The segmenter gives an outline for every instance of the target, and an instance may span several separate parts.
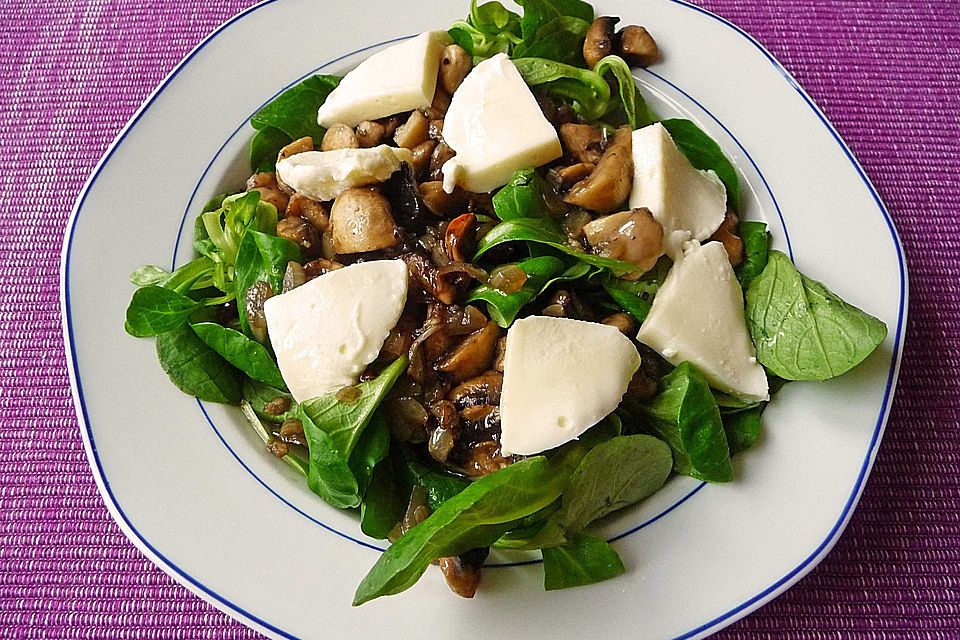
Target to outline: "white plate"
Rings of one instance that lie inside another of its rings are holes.
[[[106,503],[127,536],[157,564],[198,595],[245,623],[277,638],[354,637],[460,637],[465,629],[481,629],[500,638],[591,637],[693,638],[708,635],[767,602],[806,574],[831,548],[851,515],[872,464],[892,400],[905,327],[907,286],[903,254],[890,218],[864,173],[819,109],[774,58],[739,28],[699,8],[674,0],[648,0],[641,10],[627,0],[600,2],[597,11],[649,26],[667,59],[639,76],[655,110],[694,119],[721,143],[741,171],[748,217],[768,220],[777,246],[790,252],[801,270],[888,323],[887,342],[852,374],[826,384],[791,383],[765,412],[762,444],[735,458],[736,482],[706,486],[687,478],[674,478],[657,496],[602,525],[629,568],[625,576],[592,587],[544,593],[540,566],[489,568],[478,597],[469,602],[451,595],[435,569],[404,594],[351,609],[352,591],[377,558],[380,542],[363,537],[353,517],[324,505],[288,468],[270,457],[234,408],[199,403],[175,390],[157,364],[152,341],[129,338],[121,322],[132,290],[126,276],[141,263],[166,265],[189,258],[189,242],[180,238],[207,197],[242,184],[246,176],[247,118],[286,86],[315,71],[343,73],[379,46],[421,31],[444,26],[467,12],[468,0],[401,5],[387,1],[315,3],[309,0],[268,0],[230,20],[196,48],[151,95],[104,157],[79,198],[68,229],[62,264],[62,300],[74,395],[89,460]]]

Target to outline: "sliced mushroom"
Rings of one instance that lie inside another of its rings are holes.
[[[612,212],[626,200],[632,188],[633,171],[632,148],[632,134],[629,126],[623,126],[618,129],[595,169],[587,178],[574,185],[564,199],[565,202],[593,211],[604,213]]]
[[[382,123],[371,121],[363,121],[356,127],[355,134],[360,147],[365,148],[369,148],[379,145],[386,135],[386,128]]]
[[[504,364],[506,352],[506,338],[502,336],[498,341],[493,367],[494,370],[502,373],[504,369]]]
[[[481,577],[481,571],[480,564],[472,564],[464,560],[465,556],[441,557],[438,562],[441,571],[448,586],[455,594],[464,598],[473,598],[478,588]]]
[[[603,324],[613,326],[626,335],[631,337],[636,333],[637,327],[637,323],[630,314],[623,312],[619,312],[605,318],[600,322]]]
[[[575,292],[563,289],[560,289],[553,293],[549,298],[545,307],[541,313],[547,316],[570,318],[591,321],[593,321],[594,317],[591,308],[584,304],[580,299]]]
[[[462,212],[468,206],[468,201],[462,189],[456,188],[452,194],[448,194],[443,190],[441,181],[437,180],[419,184],[419,192],[428,209],[434,214],[441,217],[448,217]]]
[[[450,259],[459,262],[467,262],[472,256],[474,248],[477,227],[476,222],[476,214],[467,213],[459,216],[448,224],[444,237],[445,250]]]
[[[310,199],[296,192],[290,199],[286,211],[286,217],[297,216],[304,218],[309,222],[321,233],[325,231],[329,224],[329,213],[326,206],[319,202]]]
[[[559,126],[559,136],[564,150],[570,159],[578,163],[586,163],[597,164],[602,156],[602,144],[604,140],[603,132],[597,127],[587,124],[566,123]]]
[[[351,188],[340,194],[336,199],[332,207],[330,217],[330,226],[333,238],[333,249],[336,254],[361,253],[397,246],[402,241],[393,218],[389,201],[383,195],[369,188]]]
[[[452,100],[452,96],[438,87],[435,91],[431,106],[425,110],[425,114],[431,119],[443,118],[448,110]]]
[[[428,443],[428,450],[431,456],[439,462],[446,462],[456,442],[459,425],[459,415],[453,403],[447,400],[441,400],[430,405],[429,410],[436,420],[436,426],[431,433]]]
[[[620,30],[616,35],[616,51],[631,67],[646,67],[660,60],[660,53],[656,41],[643,26],[629,25]]]
[[[345,265],[329,259],[324,258],[320,258],[306,263],[303,267],[306,277],[311,279],[337,269],[343,268]]]
[[[314,150],[314,142],[311,136],[306,136],[292,141],[292,142],[280,149],[278,156],[278,162],[293,155]]]
[[[263,309],[265,301],[275,294],[270,284],[263,281],[258,281],[248,288],[243,301],[245,314],[247,319],[248,325],[256,339],[261,342],[265,342],[267,337],[267,329],[266,320]]]
[[[480,375],[472,378],[461,383],[449,392],[448,397],[456,405],[461,408],[480,405],[490,405],[497,406],[500,402],[503,378],[502,372],[494,371],[488,371]]]
[[[424,293],[446,305],[452,304],[458,292],[458,288],[453,281],[453,273],[448,277],[444,276],[436,266],[432,264],[428,258],[419,252],[408,252],[398,257],[407,264],[410,284],[421,289]]]
[[[257,191],[260,195],[261,201],[273,205],[281,216],[285,211],[289,200],[288,196],[282,189],[274,173],[264,172],[260,172],[252,175],[248,180],[246,186],[248,192]]]
[[[499,443],[493,440],[486,440],[473,445],[466,454],[464,464],[464,470],[470,477],[475,478],[484,476],[504,468],[510,464],[510,460],[502,455]]]
[[[308,279],[305,269],[299,262],[293,261],[289,261],[285,270],[284,276],[282,280],[282,292],[285,293],[295,288],[304,284]]]
[[[744,259],[744,248],[742,240],[737,234],[739,222],[739,218],[732,210],[728,209],[724,219],[717,231],[711,236],[710,240],[717,241],[722,243],[728,255],[731,265],[735,267],[739,265]]]
[[[472,58],[468,52],[457,44],[451,44],[444,49],[439,71],[439,85],[446,93],[452,95],[460,85],[472,68]]]
[[[663,227],[654,218],[648,208],[638,208],[601,217],[585,225],[583,229],[584,234],[591,247],[600,255],[628,262],[638,267],[638,275],[651,269],[663,253]]]
[[[337,123],[332,126],[326,131],[321,144],[321,151],[327,151],[351,148],[360,148],[360,143],[353,129],[346,125],[341,123]]]
[[[432,140],[427,140],[411,149],[412,159],[412,164],[416,176],[421,177],[425,174],[431,163],[432,155],[437,145],[436,141]]]
[[[614,52],[615,26],[619,21],[619,17],[602,16],[595,19],[588,29],[583,46],[583,57],[591,69],[604,57]]]
[[[445,163],[455,155],[455,151],[447,144],[442,142],[435,147],[432,155],[429,170],[429,180],[442,181],[442,168]]]
[[[310,259],[319,257],[321,248],[321,236],[315,227],[303,218],[295,216],[289,216],[277,222],[276,232],[278,237],[288,240],[299,246],[305,258]]]
[[[438,370],[450,374],[456,381],[462,381],[477,375],[491,367],[495,353],[497,340],[500,334],[500,328],[495,322],[490,321],[480,330],[470,335],[449,353],[438,366]]]
[[[438,142],[442,142],[442,134],[444,123],[444,119],[440,118],[431,120],[428,131],[429,137]]]
[[[399,147],[408,149],[412,149],[429,139],[429,131],[430,119],[419,110],[414,110],[405,123],[397,128],[394,134],[394,140]]]
[[[381,192],[390,201],[395,219],[399,221],[408,232],[422,233],[432,217],[418,187],[415,170],[409,163],[403,162],[397,171],[392,174],[389,179],[381,184]]]
[[[560,191],[564,191],[576,183],[588,177],[593,171],[596,165],[591,163],[585,163],[581,162],[573,165],[560,167],[550,170],[550,174]]]

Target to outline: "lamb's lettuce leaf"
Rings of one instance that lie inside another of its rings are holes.
[[[799,273],[786,255],[778,251],[771,251],[765,269],[750,283],[746,296],[746,314],[748,327],[757,352],[757,360],[772,373],[787,380],[825,380],[841,375],[863,361],[884,341],[888,329],[882,321],[843,301],[822,284]]]
[[[660,393],[643,408],[647,424],[652,431],[668,443],[673,453],[674,470],[681,474],[690,476],[709,482],[724,482],[732,480],[732,470],[728,445],[717,403],[705,379],[689,362],[684,362],[662,379]]]
[[[728,204],[736,211],[740,204],[740,188],[738,175],[734,166],[726,156],[718,144],[692,121],[684,119],[667,119],[660,122],[667,129],[677,146],[684,154],[694,167],[701,170],[711,170],[715,172],[726,188]]]

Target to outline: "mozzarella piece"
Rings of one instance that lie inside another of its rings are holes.
[[[407,267],[400,259],[359,263],[324,274],[286,293],[269,298],[264,305],[268,334],[274,349],[282,376],[295,400],[301,402],[357,383],[366,366],[376,359],[389,332],[397,323],[405,304],[407,293]]]
[[[457,154],[442,166],[444,191],[451,194],[457,184],[471,192],[489,192],[507,183],[517,170],[527,167],[536,167],[562,156],[562,150],[557,132],[544,116],[533,95],[514,65],[505,54],[499,54],[478,64],[467,76],[454,95],[444,120],[443,136],[445,141]]]
[[[410,150],[380,145],[372,148],[342,149],[327,151],[310,151],[296,154],[277,162],[276,170],[280,180],[296,191],[313,200],[324,201],[332,200],[345,190],[384,181],[400,168],[402,162],[413,162]]]
[[[504,453],[530,455],[557,447],[576,438],[615,410],[640,364],[640,357],[632,341],[612,326],[563,318],[532,316],[516,321],[508,331],[500,408],[501,420],[501,448]]]
[[[340,123],[353,127],[365,120],[371,120],[430,106],[435,93],[438,71],[444,48],[452,42],[446,31],[436,30],[422,33],[415,37],[387,48],[369,57],[343,78],[337,88],[332,91],[318,111],[317,122],[325,128]]]
[[[638,340],[654,349],[675,366],[687,360],[701,372],[712,387],[751,402],[769,399],[767,379],[762,366],[756,360],[755,351],[746,326],[742,293],[723,245],[719,242],[710,242],[702,246],[694,242],[672,267],[655,297],[651,308],[637,335]]]
[[[664,246],[667,253],[674,257],[679,254],[683,242],[693,239],[701,241],[708,239],[722,224],[726,210],[726,191],[722,182],[713,171],[701,171],[694,168],[686,157],[678,148],[667,130],[659,122],[634,131],[632,137],[634,176],[629,202],[630,208],[647,207],[664,229]]]

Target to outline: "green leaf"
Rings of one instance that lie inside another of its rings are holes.
[[[571,16],[559,16],[540,26],[534,34],[525,38],[514,47],[512,57],[516,59],[526,57],[548,59],[580,67],[586,67],[582,53],[584,37],[590,26],[590,22]]]
[[[276,208],[271,204],[261,201],[259,192],[253,191],[225,197],[220,208],[202,213],[195,231],[194,248],[213,262],[212,284],[229,295],[236,295],[235,268],[239,247],[246,233],[251,230],[273,235],[276,231],[277,215]]]
[[[279,424],[287,420],[297,418],[299,414],[298,404],[289,393],[254,380],[246,379],[243,383],[242,396],[249,403],[259,418],[266,421]],[[290,404],[290,408],[282,414],[274,415],[265,411],[266,405],[280,397],[286,397]]]
[[[607,269],[618,276],[635,272],[638,268],[631,263],[586,253],[566,244],[566,236],[552,219],[518,218],[502,222],[493,228],[481,240],[474,259],[478,258],[490,249],[503,243],[517,241],[529,241],[549,246],[588,264]]]
[[[627,63],[621,58],[615,55],[608,55],[598,61],[594,68],[594,72],[604,77],[609,73],[613,74],[618,86],[620,101],[631,129],[636,129],[652,123],[657,120],[655,116],[646,104],[636,85],[636,81]]]
[[[265,445],[269,446],[274,439],[271,433],[267,431],[253,407],[247,400],[241,400],[240,405],[241,410],[254,430],[257,435]],[[292,452],[289,452],[281,459],[294,469],[302,474],[306,477],[308,473],[308,462]]]
[[[521,31],[524,38],[534,35],[545,25],[556,18],[563,16],[569,16],[590,23],[594,20],[594,9],[590,4],[581,0],[518,0],[518,4],[522,6],[524,10],[521,22]]]
[[[750,283],[762,272],[768,261],[770,241],[770,235],[767,230],[767,224],[753,221],[740,221],[738,228],[738,232],[744,246],[744,260],[735,270],[739,281],[745,292]]]
[[[660,122],[667,129],[677,146],[695,168],[702,170],[713,170],[723,183],[726,189],[728,203],[734,210],[738,210],[740,202],[740,189],[739,180],[735,167],[727,158],[718,144],[692,121],[684,119],[667,119]]]
[[[360,485],[354,469],[349,466],[350,459],[375,411],[398,378],[406,370],[407,358],[403,356],[392,363],[374,379],[355,386],[357,397],[349,401],[341,400],[342,394],[338,392],[325,395],[300,403],[300,412],[310,453],[310,472],[308,476],[308,487],[333,506],[348,508],[359,506],[361,501]]]
[[[147,286],[157,284],[170,275],[168,271],[159,267],[152,265],[143,265],[135,270],[130,277],[131,283],[139,287]]]
[[[673,261],[663,255],[658,261],[655,266],[638,280],[630,281],[621,278],[607,277],[600,282],[602,286],[618,306],[629,313],[638,322],[642,324],[650,310],[654,297],[664,281]]]
[[[503,221],[519,218],[544,218],[550,215],[544,197],[544,179],[532,168],[518,170],[508,183],[493,196],[492,201],[496,215]]]
[[[387,421],[382,411],[375,411],[367,427],[362,432],[356,445],[347,463],[357,480],[359,495],[364,496],[376,466],[387,457],[390,447],[390,434]]]
[[[639,434],[615,437],[598,445],[587,453],[571,480],[569,489],[564,493],[562,510],[556,516],[559,523],[567,534],[577,533],[594,521],[612,512],[636,503],[659,490],[670,475],[673,464],[669,445],[652,436]]]
[[[288,262],[293,261],[299,262],[301,258],[299,247],[288,240],[250,229],[244,236],[240,243],[236,259],[236,289],[240,322],[245,334],[252,336],[247,317],[245,299],[248,290],[258,281],[267,282],[275,294],[282,292],[282,281]]]
[[[469,19],[471,24],[485,34],[495,36],[516,27],[520,19],[519,15],[507,9],[501,2],[493,1],[479,4],[474,0],[471,3]]]
[[[757,406],[728,413],[721,413],[730,453],[732,455],[750,448],[755,444],[759,437],[761,428],[761,418],[762,406]]]
[[[160,281],[158,285],[184,294],[191,290],[207,288],[213,285],[211,276],[215,268],[215,262],[208,257],[200,256],[178,268]]]
[[[235,330],[210,322],[193,324],[194,330],[198,336],[225,359],[252,379],[279,389],[285,389],[286,387],[279,369],[270,354],[264,346]]]
[[[340,508],[353,508],[361,504],[358,482],[348,464],[348,455],[341,452],[329,434],[316,424],[304,410],[304,405],[300,404],[298,418],[301,420],[308,445],[309,455],[307,482],[309,489],[333,506]]]
[[[317,124],[317,111],[329,94],[339,83],[340,79],[336,76],[324,75],[315,75],[286,90],[255,114],[250,121],[254,128],[260,130],[271,127],[283,132],[292,140],[309,135],[318,144],[326,131]]]
[[[725,482],[732,479],[732,470],[727,442],[717,403],[705,379],[689,362],[684,362],[661,380],[662,391],[645,407],[644,412],[653,431],[668,443],[673,453],[674,469],[679,473],[710,482]]]
[[[230,404],[239,404],[241,397],[241,374],[200,339],[189,324],[183,324],[177,328],[157,336],[156,349],[161,366],[175,385],[185,393],[207,401]]]
[[[487,303],[488,315],[503,328],[509,327],[523,307],[537,297],[551,278],[563,272],[564,264],[560,259],[552,256],[542,256],[521,261],[515,265],[527,274],[527,279],[519,290],[508,294],[486,284],[480,285],[470,292],[466,302],[482,300]]]
[[[197,302],[175,291],[155,285],[150,285],[138,289],[134,294],[126,312],[125,330],[131,335],[137,337],[155,336],[177,328],[186,323],[192,313],[202,307],[202,303]]]
[[[544,565],[544,589],[555,590],[592,584],[619,576],[625,572],[625,568],[619,556],[609,543],[599,537],[589,534],[581,533],[574,536],[566,546],[547,548],[542,550]]]
[[[426,490],[428,507],[433,511],[438,510],[441,505],[463,491],[471,483],[464,478],[433,470],[412,460],[407,459],[407,470],[410,478],[409,485],[418,484]]]
[[[552,503],[565,489],[572,473],[582,456],[582,449],[575,446],[551,460],[541,456],[524,459],[479,479],[445,502],[430,516],[395,542],[380,558],[358,587],[353,602],[355,606],[381,596],[399,593],[413,585],[433,561],[441,557],[459,555],[469,550],[490,545],[511,527],[511,523],[538,511]]]
[[[251,141],[249,155],[251,169],[254,173],[261,172],[274,172],[278,155],[281,149],[293,141],[291,137],[278,128],[268,126],[258,130]]]
[[[768,262],[762,273],[751,282],[746,297],[747,322],[757,353],[757,360],[774,374],[788,380],[824,380],[841,375],[861,362],[884,341],[887,331],[885,324],[880,320],[843,301],[823,285],[800,274],[785,254],[771,250]]]
[[[392,529],[404,516],[407,504],[402,478],[401,461],[392,453],[376,466],[361,505],[360,526],[364,534],[377,539],[386,539]]]
[[[546,94],[562,102],[569,104],[580,117],[588,121],[598,120],[614,106],[609,85],[601,75],[593,71],[546,59],[526,57],[514,60],[514,65],[527,84],[532,87],[541,86]]]

